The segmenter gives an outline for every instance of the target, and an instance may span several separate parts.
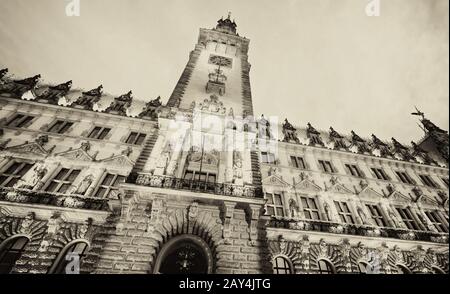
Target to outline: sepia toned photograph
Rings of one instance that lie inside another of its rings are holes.
[[[349,274],[353,276],[421,274],[449,274],[449,0],[128,0],[0,0],[0,274],[56,274],[171,275],[175,288],[214,291],[218,289],[276,289],[277,276]],[[208,277],[231,275],[217,282]]]

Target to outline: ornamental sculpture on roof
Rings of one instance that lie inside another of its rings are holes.
[[[114,98],[114,100],[111,104],[105,111],[105,112],[110,113],[108,112],[116,113],[122,115],[126,115],[126,111],[131,105],[131,103],[133,99],[132,95],[132,91],[129,91],[129,92],[118,97]]]
[[[71,80],[61,84],[54,86],[49,86],[47,90],[42,93],[39,97],[36,98],[41,99],[49,100],[47,101],[52,104],[57,104],[59,99],[60,98],[66,95],[70,90],[72,86],[72,80]]]
[[[76,105],[81,106],[85,109],[92,109],[94,103],[98,102],[103,93],[102,88],[103,90],[103,88],[102,84],[96,88],[86,92],[82,92],[82,96],[77,99],[73,104]]]

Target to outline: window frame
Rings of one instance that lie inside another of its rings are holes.
[[[261,151],[261,162],[265,164],[272,164],[272,165],[276,164],[276,158],[274,153],[267,151]],[[266,161],[264,160],[265,158],[266,160]],[[271,160],[272,158],[272,162]]]
[[[354,164],[346,163],[344,165],[346,169],[347,173],[351,173],[349,175],[353,176],[354,177],[361,178],[365,178],[364,174],[361,170],[358,165]]]
[[[266,192],[264,193],[266,200],[267,200],[265,205],[266,207],[267,214],[271,216],[280,217],[284,217],[286,216],[286,212],[284,207],[283,194],[280,192]],[[279,196],[280,202],[281,203],[277,204],[276,197],[277,196]],[[272,209],[274,213],[272,214],[269,213],[269,208],[271,208]],[[281,214],[280,216],[278,212],[281,208]],[[269,198],[268,194],[269,195],[271,196]]]
[[[433,180],[431,176],[427,174],[420,174],[418,175],[422,183],[426,186],[430,188],[438,189],[440,188],[437,183]]]
[[[324,160],[320,159],[318,160],[319,166],[321,171],[328,174],[334,174],[338,172],[330,160]],[[330,171],[328,169],[329,167]]]
[[[302,207],[302,209],[305,219],[314,221],[318,220],[318,221],[322,220],[321,210],[319,204],[319,203],[315,197],[307,196],[302,196],[304,195],[300,196],[300,200]],[[316,208],[312,208],[311,209],[310,204],[311,200],[312,202]],[[317,219],[313,217],[314,213],[318,214],[317,215]],[[305,207],[305,203],[306,201],[306,205]]]
[[[7,274],[11,272],[11,271],[14,267],[16,263],[21,257],[24,253],[25,249],[30,242],[32,240],[26,236],[22,235],[18,234],[20,235],[14,235],[10,237],[5,239],[4,241],[0,243],[0,267],[3,263],[6,256],[7,258],[8,254],[15,254],[13,263],[7,263],[10,267],[8,272],[0,272],[2,274]],[[22,244],[20,248],[14,249],[13,249],[16,245],[20,239],[26,239],[26,241]],[[5,268],[6,266],[7,262],[6,264],[5,262]]]
[[[438,210],[424,210],[424,212],[426,216],[430,222],[436,229],[438,232],[443,233],[449,233],[449,229],[445,222],[443,220]]]
[[[395,207],[396,210],[400,217],[402,221],[408,229],[413,230],[417,230],[415,231],[421,230],[420,224],[417,221],[413,211],[412,211],[410,207]]]
[[[334,266],[329,260],[321,258],[317,260],[318,272],[318,274],[336,274],[336,271]],[[326,265],[326,268],[325,271],[321,265],[322,263]]]
[[[334,200],[334,202],[336,210],[341,222],[347,224],[356,224],[355,219],[355,217],[352,211],[348,202],[344,201]],[[344,211],[343,205],[344,206],[345,206],[347,210],[348,211]]]
[[[70,253],[73,253],[77,246],[81,243],[85,245],[82,251],[79,255],[80,269],[81,267],[82,261],[87,254],[87,252],[90,248],[90,246],[88,242],[84,240],[77,239],[77,240],[72,241],[65,245],[58,255],[48,272],[50,274],[64,274],[66,273],[60,271],[63,269],[67,266],[68,262],[66,258],[70,250]]]
[[[91,139],[100,140],[106,140],[106,137],[111,133],[112,129],[111,127],[107,127],[96,125],[88,132],[87,138]],[[94,137],[92,135],[96,129],[100,129],[99,130]],[[109,130],[102,136],[101,136],[105,130]]]
[[[112,196],[110,194],[114,191],[115,191],[119,190],[118,186],[116,186],[115,187],[116,181],[119,186],[121,182],[117,182],[119,178],[123,177],[123,184],[126,180],[126,176],[121,175],[121,174],[109,172],[104,172],[101,179],[98,183],[93,194],[92,194],[94,198],[105,199],[111,199],[108,197]],[[110,183],[113,183],[113,185],[107,185],[102,183],[107,179],[107,177],[110,175],[114,176]],[[104,192],[101,197],[97,195],[97,194],[101,188],[106,190],[105,194]]]
[[[388,222],[387,221],[380,205],[376,204],[369,203],[365,203],[366,207],[370,214],[371,219],[373,220],[378,227],[386,227],[388,226]],[[373,213],[375,209],[376,213],[376,215]],[[380,224],[379,220],[380,222],[381,220],[381,226]]]
[[[6,127],[17,128],[24,128],[30,125],[36,117],[35,115],[20,113],[15,113],[9,118],[5,124]],[[22,116],[24,117],[20,118],[18,122],[13,125],[11,125],[16,119],[18,116]]]
[[[378,180],[390,181],[390,178],[382,167],[371,167],[371,170],[372,172]]]
[[[146,137],[147,139],[147,134],[136,131],[131,131],[128,135],[125,141],[126,144],[134,145],[138,146],[142,146],[144,144]],[[133,140],[130,140],[130,139],[134,133],[135,135],[135,136]],[[139,144],[139,140],[142,136],[142,140]],[[129,142],[130,141],[132,142]]]
[[[292,167],[303,170],[307,170],[307,165],[305,160],[304,157],[300,156],[298,156],[290,155],[290,163]],[[300,163],[302,164],[299,164]]]
[[[55,134],[66,134],[70,128],[72,128],[74,124],[74,122],[69,120],[57,119],[48,127],[47,132]],[[55,128],[58,123],[62,123],[62,124],[57,130],[53,130],[51,129]],[[69,125],[68,127],[66,126]]]
[[[405,171],[397,171],[399,170],[395,171],[395,172],[397,176],[403,184],[411,185],[415,185],[416,184],[415,182],[409,174]]]
[[[278,274],[276,275],[283,274],[292,274],[293,272],[293,268],[292,263],[289,258],[283,255],[278,255],[274,257],[272,263],[273,274]],[[280,258],[283,262],[283,267],[279,267],[278,260],[280,260]],[[281,270],[285,271],[282,273],[278,272]]]
[[[0,183],[0,187],[12,187],[24,176],[32,169],[35,163],[23,160],[12,159],[0,169],[0,178],[5,177],[6,179],[1,182]],[[20,170],[16,168],[13,173],[6,173],[10,168],[14,166],[14,164],[19,164]],[[16,172],[18,171],[20,172],[28,165],[29,165],[29,167],[22,175],[18,174],[17,176]],[[7,184],[16,179],[17,179],[12,186]]]
[[[43,190],[43,191],[51,193],[55,193],[66,194],[67,192],[80,175],[82,170],[81,168],[73,167],[68,168],[64,167],[61,167],[58,171],[54,173],[50,179],[47,182]],[[78,173],[73,180],[74,181],[71,181],[65,180],[70,177],[74,171],[78,171]],[[51,191],[48,190],[53,182],[57,183],[55,189]],[[67,170],[67,171],[62,177],[62,179],[56,179],[63,170]],[[60,192],[61,187],[65,186],[63,185],[68,185],[68,187],[64,192]]]

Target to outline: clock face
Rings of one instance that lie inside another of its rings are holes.
[[[230,58],[225,57],[216,55],[210,55],[209,59],[209,63],[212,64],[223,67],[226,67],[231,68],[232,66],[232,59]]]

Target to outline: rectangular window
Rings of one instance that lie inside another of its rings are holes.
[[[349,224],[355,224],[354,219],[352,214],[347,203],[345,202],[338,201],[334,201],[337,211],[341,221],[344,223]]]
[[[318,206],[315,198],[305,197],[301,197],[302,207],[303,205],[303,211],[306,219],[315,220],[320,220],[320,215]]]
[[[381,212],[381,210],[379,206],[377,205],[367,204],[366,206],[368,209],[370,213],[372,220],[380,227],[386,227],[387,225],[387,224]]]
[[[429,175],[419,175],[420,178],[424,185],[425,185],[432,188],[439,188],[439,186],[433,181]]]
[[[146,136],[146,134],[134,132],[131,132],[126,141],[127,144],[142,145]]]
[[[334,173],[335,171],[330,161],[318,160],[319,164],[322,171],[326,173]]]
[[[97,139],[101,140],[105,138],[111,130],[110,128],[100,127],[95,127],[91,132],[88,137],[88,138]]]
[[[23,162],[19,162],[13,161],[6,170],[1,173],[0,176],[0,186],[5,187],[13,187],[30,169],[33,165],[33,164]]]
[[[346,169],[349,174],[355,177],[363,177],[363,175],[359,168],[355,165],[347,164],[345,164]]]
[[[407,173],[405,172],[396,171],[397,176],[398,176],[401,181],[402,182],[406,184],[414,185],[415,183]]]
[[[291,163],[293,167],[301,169],[306,169],[306,165],[304,159],[301,157],[291,156]]]
[[[73,124],[73,122],[66,121],[62,120],[57,120],[48,130],[48,132],[63,134],[66,133]]]
[[[267,201],[266,204],[267,214],[272,216],[276,216],[283,217],[284,215],[284,210],[283,205],[282,196],[283,195],[274,193],[274,194],[269,193],[265,193]]]
[[[275,162],[275,155],[273,153],[267,152],[261,152],[261,158],[263,163],[274,164]]]
[[[397,210],[407,228],[413,230],[418,230],[420,229],[416,222],[415,221],[411,211],[409,208],[397,208]]]
[[[371,168],[371,169],[377,178],[377,179],[384,180],[389,180],[389,178],[385,172],[382,168]]]
[[[107,198],[116,199],[117,197],[117,193],[119,184],[125,182],[125,177],[120,175],[107,173],[100,184],[99,185],[94,195],[95,197],[100,198]]]
[[[215,190],[215,184],[217,180],[217,177],[215,173],[209,172],[203,172],[187,170],[185,173],[183,183],[183,188],[188,189],[195,189],[212,192]]]
[[[73,185],[73,183],[77,177],[80,173],[80,170],[76,169],[72,169],[62,168],[55,177],[51,180],[49,184],[46,188],[45,191],[51,192],[64,193]]]
[[[428,218],[433,225],[438,231],[438,232],[447,233],[449,232],[448,228],[442,221],[437,211],[425,211],[425,213]]]
[[[21,114],[15,114],[6,124],[6,126],[10,127],[14,127],[21,128],[25,126],[34,119],[34,116],[27,115]]]
[[[450,187],[449,182],[449,178],[442,178],[442,180],[447,188],[449,188]]]

